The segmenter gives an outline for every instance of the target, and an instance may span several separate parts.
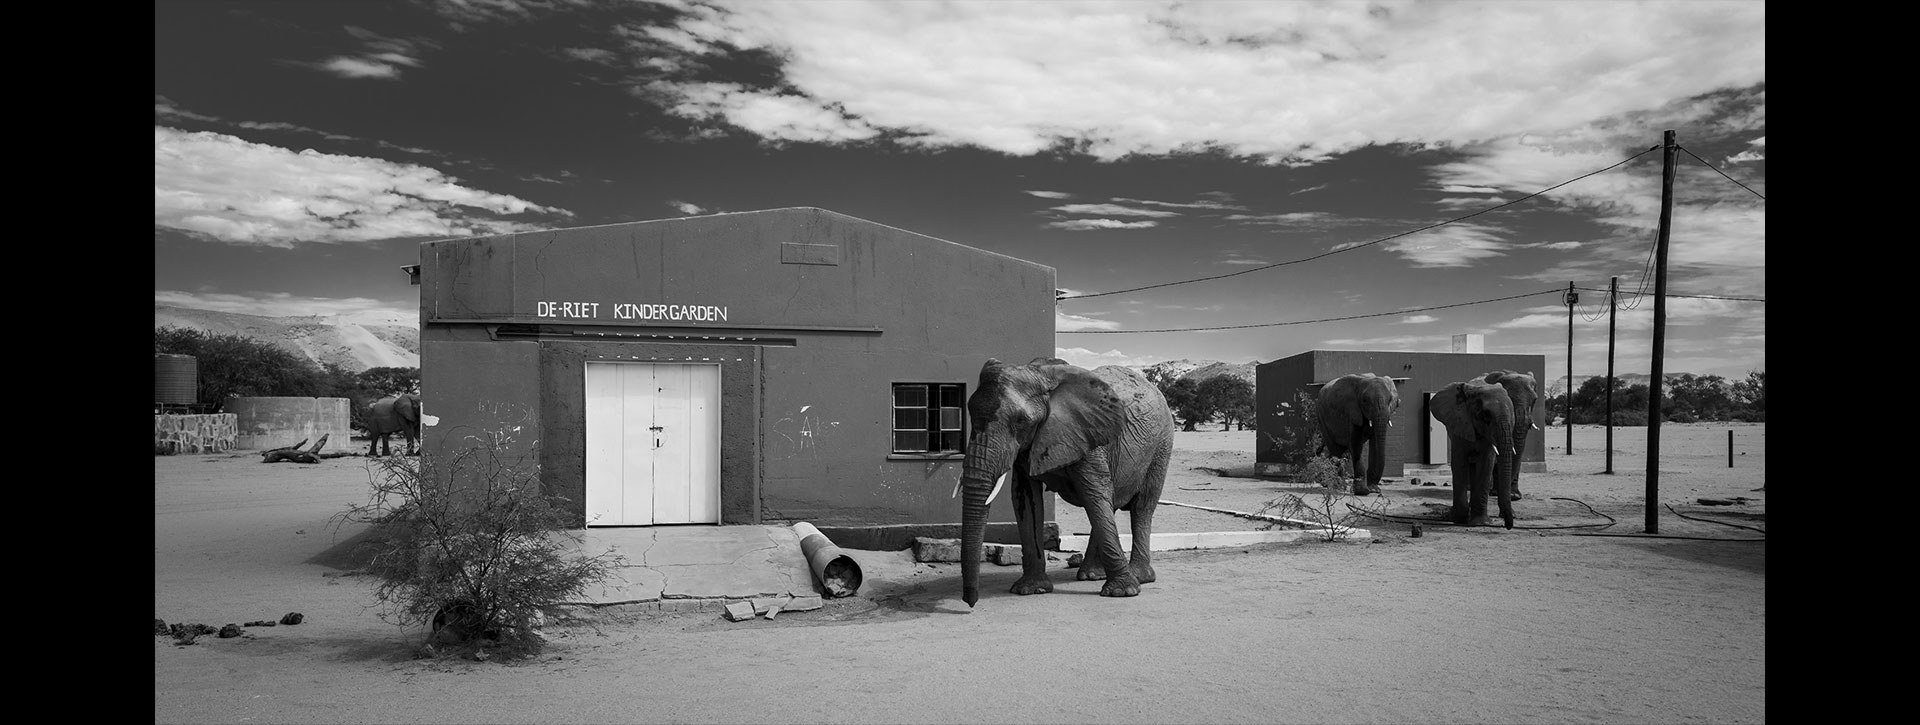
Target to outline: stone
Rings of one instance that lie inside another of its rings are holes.
[[[240,636],[243,632],[240,626],[234,623],[228,623],[218,631],[219,638],[231,638]]]
[[[1410,486],[1418,486],[1422,485],[1421,479],[1417,477],[1410,478]]]
[[[1077,552],[1070,555],[1066,562],[1066,568],[1079,568],[1084,561],[1084,553]]]
[[[748,601],[743,601],[726,605],[723,613],[724,617],[730,621],[741,621],[752,618],[755,614],[752,602]]]
[[[764,617],[769,620],[773,620],[781,610],[781,607],[776,605],[767,609],[764,614]]]
[[[805,596],[795,596],[780,608],[784,611],[810,611],[822,608],[823,604],[823,598],[816,595],[807,595]]]
[[[751,600],[754,612],[760,614],[766,614],[770,611],[782,608],[793,597],[785,595],[769,597],[759,597]]]
[[[164,620],[159,618],[154,618],[154,635],[164,635],[171,634],[172,630]]]
[[[1021,563],[1022,551],[1021,546],[1005,544],[988,544],[985,558],[1000,566],[1016,565]]]
[[[916,537],[913,544],[914,557],[916,562],[957,562],[961,560],[961,548],[959,539],[940,539],[925,537]]]
[[[282,617],[279,621],[280,624],[295,625],[301,624],[304,619],[304,614],[297,612],[290,612]]]

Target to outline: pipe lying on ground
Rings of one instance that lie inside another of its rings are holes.
[[[856,561],[833,543],[810,523],[800,522],[792,526],[800,541],[801,549],[816,579],[822,584],[825,594],[829,598],[849,596],[855,593],[863,581],[863,575]]]

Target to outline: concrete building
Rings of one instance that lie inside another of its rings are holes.
[[[577,526],[812,523],[842,546],[886,549],[907,547],[913,536],[956,536],[962,506],[951,494],[959,478],[968,424],[964,406],[988,357],[1020,362],[1053,354],[1055,269],[817,208],[787,208],[424,243],[415,276],[420,289],[424,474],[455,477],[454,454],[490,443],[515,465],[535,465],[546,490],[566,496]],[[992,505],[990,540],[1016,542],[1010,495]]]
[[[1316,395],[1323,384],[1342,375],[1368,372],[1395,380],[1401,401],[1386,445],[1384,476],[1399,477],[1417,471],[1445,469],[1447,463],[1446,428],[1429,413],[1428,400],[1440,387],[1502,369],[1532,373],[1544,387],[1545,355],[1483,353],[1479,335],[1462,335],[1454,337],[1455,352],[1352,351],[1312,350],[1256,366],[1256,405],[1259,430],[1269,432],[1282,429],[1281,403],[1293,403],[1300,392]],[[1257,471],[1265,475],[1301,451],[1284,449],[1272,436],[1262,434],[1256,444]],[[1543,429],[1530,437],[1521,457],[1521,472],[1545,472],[1545,437]],[[1533,422],[1545,429],[1545,398],[1533,408]]]

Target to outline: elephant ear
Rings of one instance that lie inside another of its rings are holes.
[[[1457,426],[1470,426],[1470,422],[1467,418],[1466,393],[1463,383],[1452,383],[1435,392],[1430,401],[1431,415],[1451,431]]]
[[[1047,399],[1047,416],[1035,433],[1028,457],[1030,475],[1036,475],[1057,469],[1083,459],[1093,450],[1110,443],[1115,439],[1124,416],[1121,401],[1108,384],[1084,369],[1068,365],[1059,365],[1048,372],[1057,379]]]
[[[395,402],[395,410],[400,417],[410,424],[416,424],[420,421],[419,401],[418,396],[410,395],[400,395]]]

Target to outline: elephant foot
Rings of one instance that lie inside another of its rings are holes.
[[[1155,582],[1157,577],[1153,568],[1150,564],[1140,563],[1130,563],[1128,568],[1130,572],[1137,581],[1142,584]]]
[[[1019,595],[1024,595],[1048,593],[1053,591],[1053,583],[1045,574],[1038,575],[1026,575],[1017,580],[1010,589],[1010,592]]]
[[[1522,493],[1516,488],[1510,492],[1510,500],[1520,500],[1522,497]]]
[[[1128,597],[1137,596],[1140,592],[1139,582],[1130,575],[1117,578],[1110,579],[1103,585],[1100,595],[1107,597]]]
[[[1464,507],[1454,506],[1449,510],[1449,518],[1453,523],[1461,525],[1468,525],[1469,521],[1469,517],[1467,511]]]
[[[1468,526],[1491,526],[1491,519],[1486,513],[1467,517],[1464,524]]]
[[[1078,570],[1076,576],[1076,580],[1085,581],[1103,580],[1107,578],[1105,568],[1090,560],[1085,560]]]
[[[1368,485],[1356,483],[1352,489],[1352,494],[1356,496],[1364,496],[1379,492],[1378,487],[1369,487]]]

